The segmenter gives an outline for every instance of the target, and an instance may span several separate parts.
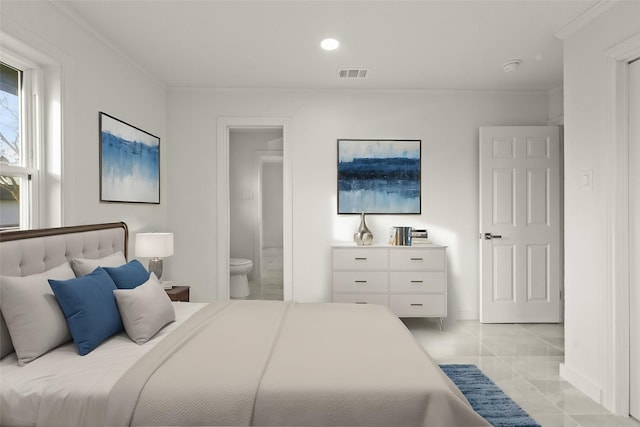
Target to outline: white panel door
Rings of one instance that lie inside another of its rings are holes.
[[[630,247],[630,307],[630,414],[635,418],[640,420],[640,61],[636,61],[629,66],[630,76],[629,119],[629,193],[630,199],[629,211]]]
[[[530,127],[526,126],[480,127],[480,276],[481,286],[480,321],[486,323],[545,322],[560,322],[560,224],[559,129],[555,126]]]

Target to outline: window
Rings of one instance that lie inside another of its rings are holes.
[[[37,71],[25,64],[18,61],[5,61],[0,63],[0,231],[17,228],[25,229],[34,227],[37,220],[39,165],[38,111],[37,80]]]

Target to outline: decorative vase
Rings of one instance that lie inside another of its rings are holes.
[[[361,222],[357,233],[354,234],[354,240],[357,245],[372,245],[373,241],[373,235],[366,225],[365,218],[365,214],[363,211],[361,214]]]

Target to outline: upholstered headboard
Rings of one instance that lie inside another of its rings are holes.
[[[121,251],[128,260],[128,228],[124,222],[112,223],[42,229],[14,231],[0,233],[0,276],[24,276],[41,273],[59,265],[72,258],[82,258],[97,259]]]

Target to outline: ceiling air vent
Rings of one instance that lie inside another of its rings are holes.
[[[361,79],[366,78],[368,73],[368,69],[362,68],[342,68],[338,70],[338,79]]]

